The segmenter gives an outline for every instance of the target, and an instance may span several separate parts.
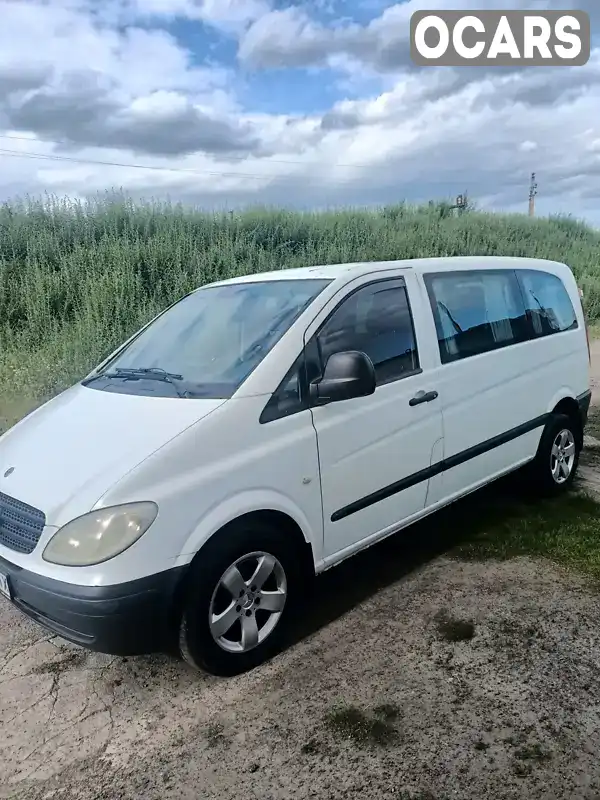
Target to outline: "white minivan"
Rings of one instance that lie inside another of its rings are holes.
[[[518,467],[535,490],[553,494],[567,490],[575,475],[591,398],[586,324],[577,285],[568,266],[550,261],[499,257],[458,257],[320,266],[239,277],[198,288],[167,309],[115,351],[86,378],[28,415],[0,438],[0,592],[18,608],[56,634],[90,649],[126,656],[170,649],[174,642],[190,665],[221,676],[253,668],[275,653],[317,573]]]

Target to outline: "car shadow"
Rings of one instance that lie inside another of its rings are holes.
[[[523,498],[514,475],[494,483],[408,527],[355,555],[319,576],[315,583],[310,609],[294,627],[286,647],[295,644],[333,622],[381,590],[397,582],[440,556],[451,554],[454,549],[484,533],[489,527],[509,520],[523,512]]]

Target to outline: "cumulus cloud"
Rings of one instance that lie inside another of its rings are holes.
[[[39,137],[55,140],[62,145],[66,144],[129,149],[134,153],[161,155],[177,155],[201,151],[214,153],[249,152],[259,147],[259,140],[250,125],[203,111],[185,95],[177,91],[159,90],[130,99],[121,95],[118,85],[103,80],[103,76],[90,71],[66,73],[57,85],[48,85],[17,97],[11,95],[4,108],[5,119],[11,128],[35,132]]]
[[[411,17],[414,12],[427,9],[475,10],[487,7],[500,10],[516,8],[538,10],[576,8],[597,14],[600,4],[595,0],[496,0],[486,3],[479,0],[437,0],[433,4],[427,0],[407,0],[384,9],[380,16],[365,25],[348,22],[341,24],[325,24],[312,18],[304,6],[292,6],[271,11],[256,19],[242,36],[239,47],[239,59],[255,69],[341,64],[340,56],[348,57],[350,63],[358,63],[382,72],[392,72],[402,69],[413,69],[410,54],[409,34]]]
[[[501,77],[461,87],[454,93],[419,105],[417,77],[409,92],[402,84],[372,100],[346,102],[342,110],[359,123],[350,128],[325,126],[321,115],[295,119],[259,117],[253,118],[276,155],[261,159],[253,157],[234,164],[189,157],[176,163],[192,173],[158,173],[123,169],[112,173],[97,169],[86,188],[91,192],[119,182],[137,195],[162,193],[211,206],[263,203],[302,207],[325,207],[341,203],[361,205],[454,196],[465,189],[485,206],[509,208],[520,202],[525,209],[530,172],[537,171],[541,197],[553,199],[556,211],[590,208],[589,186],[600,187],[600,132],[597,121],[598,87],[556,106],[545,104],[523,104],[515,114],[513,78]],[[82,186],[62,165],[56,165],[60,180],[52,180],[53,168],[46,171],[47,186],[66,192]],[[482,97],[495,96],[494,104],[480,102]],[[526,85],[525,74],[518,79]],[[500,102],[506,91],[506,103]]]
[[[5,126],[73,145],[125,148],[136,154],[176,155],[200,151],[219,153],[253,152],[259,145],[258,137],[249,124],[238,120],[234,114],[235,104],[227,98],[227,70],[193,65],[187,52],[165,31],[131,27],[123,31],[99,24],[81,7],[5,2],[0,7],[4,25],[0,37],[0,116]],[[24,63],[18,42],[28,41],[31,55]]]
[[[196,20],[226,31],[232,33],[240,30],[249,23],[270,10],[269,0],[23,0],[29,4],[41,5],[50,4],[63,10],[84,12],[97,21],[115,26],[135,23],[170,22],[174,20]]]
[[[251,0],[0,0],[0,149],[0,195],[47,191],[81,197],[119,186],[135,197],[169,197],[214,207],[265,204],[319,208],[342,204],[368,205],[454,196],[466,189],[472,198],[488,208],[526,208],[530,172],[538,173],[540,207],[600,217],[600,52],[595,51],[586,67],[535,70],[414,69],[407,59],[408,18],[425,0],[390,6],[365,25],[332,18],[338,4],[324,3],[319,20],[306,14],[317,5]],[[239,40],[238,54],[245,71],[297,66],[319,70],[320,80],[335,85],[340,72],[367,71],[375,79],[364,94],[324,104],[322,95],[300,113],[267,113],[254,109],[250,93],[239,94],[244,81],[232,60],[214,63],[188,43],[208,28]],[[436,0],[435,7],[482,7],[483,0]],[[175,37],[171,21],[186,19],[187,45]],[[549,7],[531,0],[529,7]]]
[[[270,10],[270,6],[267,0],[129,0],[131,11],[140,16],[149,16],[186,17],[190,19],[199,19],[217,26],[236,27],[250,22],[262,16]]]

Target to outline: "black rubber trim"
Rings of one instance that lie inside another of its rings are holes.
[[[584,428],[587,423],[592,394],[591,390],[588,390],[577,397],[577,401],[579,406],[582,422]]]
[[[14,605],[40,625],[70,641],[95,651],[115,655],[138,655],[161,651],[168,646],[171,616],[176,588],[186,567],[171,569],[133,581],[105,587],[74,585],[41,576],[0,558],[0,571],[7,576]],[[0,594],[0,603],[5,599]]]
[[[420,483],[492,450],[534,430],[545,425],[551,415],[547,413],[452,456],[370,494],[334,512],[331,516],[332,523],[338,521]]]

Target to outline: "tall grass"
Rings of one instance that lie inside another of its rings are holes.
[[[317,213],[298,213],[263,208],[238,214],[211,214],[167,203],[149,202],[136,204],[124,198],[101,198],[85,204],[48,197],[42,200],[14,201],[0,206],[0,425],[18,414],[12,410],[22,397],[29,406],[68,385],[168,303],[205,282],[239,274],[313,264],[435,256],[491,254],[550,258],[568,262],[584,290],[590,318],[600,320],[600,233],[566,217],[547,220],[472,212],[456,217],[446,204],[418,207],[401,205],[375,210],[345,210]]]

